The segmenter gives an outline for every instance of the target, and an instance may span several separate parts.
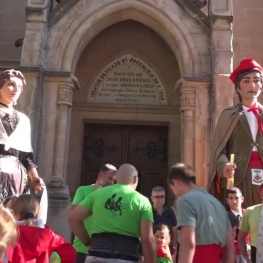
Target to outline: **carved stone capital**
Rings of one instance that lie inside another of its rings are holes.
[[[189,92],[190,91],[186,92],[182,92],[180,98],[181,96],[181,110],[184,110],[186,108],[193,108],[194,110],[195,106],[195,99],[196,97],[194,92]]]
[[[186,77],[178,80],[174,91],[179,93],[180,94],[181,102],[181,111],[187,110],[187,109],[191,110],[195,110],[196,102],[196,95],[195,93],[197,89],[203,88],[207,89],[209,86],[211,81],[210,78],[192,78]]]
[[[72,84],[68,83],[64,83],[66,84],[60,84],[58,87],[58,93],[57,100],[57,104],[64,104],[70,106],[68,107],[72,107],[73,96],[73,92],[74,88]]]

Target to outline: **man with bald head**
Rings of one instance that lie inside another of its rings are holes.
[[[90,254],[86,259],[85,263],[96,263],[103,262],[111,263],[115,262],[124,263],[139,262],[139,238],[141,238],[142,247],[144,259],[144,263],[151,263],[156,262],[155,249],[155,245],[152,226],[153,221],[153,217],[151,205],[148,199],[135,190],[138,183],[138,173],[135,167],[129,164],[122,164],[117,173],[117,184],[99,189],[91,194],[77,206],[70,211],[69,220],[73,233],[85,244],[90,247]],[[92,223],[92,228],[88,230],[92,237],[90,238],[83,224],[84,219],[92,215],[93,218]]]

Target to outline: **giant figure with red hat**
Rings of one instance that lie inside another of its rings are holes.
[[[211,151],[210,170],[209,174],[208,189],[218,198],[225,202],[225,192],[227,179],[234,177],[234,185],[240,189],[245,197],[245,207],[263,202],[262,201],[259,194],[259,187],[263,180],[263,106],[259,104],[258,97],[262,90],[262,85],[263,69],[255,60],[248,58],[241,61],[239,65],[233,72],[230,77],[235,86],[236,91],[240,101],[237,105],[228,108],[223,111],[220,116],[215,131],[212,142]],[[230,165],[230,155],[234,153],[234,164]]]

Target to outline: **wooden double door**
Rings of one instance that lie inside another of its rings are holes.
[[[82,168],[81,185],[87,185],[95,182],[100,168],[107,163],[113,164],[118,169],[121,164],[129,163],[136,167],[139,173],[140,181],[136,190],[148,197],[150,196],[152,188],[159,185],[164,187],[166,190],[167,182],[167,148],[168,126],[129,125],[95,124],[85,124],[84,129]]]

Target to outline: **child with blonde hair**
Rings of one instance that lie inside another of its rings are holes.
[[[16,220],[20,234],[18,241],[13,249],[8,249],[8,263],[49,263],[51,254],[53,253],[57,253],[63,263],[74,263],[76,258],[76,252],[72,245],[68,243],[61,237],[53,232],[48,226],[44,225],[42,220],[37,218],[39,207],[38,199],[32,195],[23,194],[17,198],[12,207],[14,215]]]
[[[169,247],[170,241],[170,233],[169,228],[165,225],[158,225],[154,226],[154,233],[157,251],[157,263],[171,263],[173,262]]]
[[[1,204],[0,207],[0,263],[8,262],[3,258],[5,257],[5,253],[8,247],[15,245],[17,239],[18,233],[15,221],[10,211],[2,206]]]

